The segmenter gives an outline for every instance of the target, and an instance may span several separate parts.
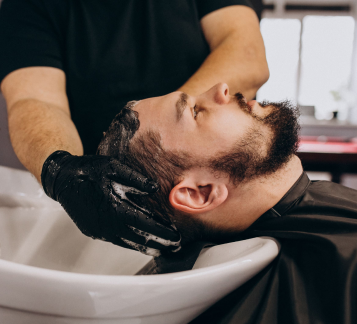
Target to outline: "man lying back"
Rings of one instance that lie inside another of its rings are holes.
[[[282,246],[278,258],[258,275],[200,316],[194,323],[298,323],[357,323],[357,224],[357,191],[326,181],[311,182],[303,171],[299,158],[295,155],[298,145],[298,110],[287,101],[278,103],[247,101],[240,93],[231,95],[226,84],[222,83],[195,97],[179,92],[131,103],[116,116],[99,146],[98,154],[112,156],[145,175],[159,182],[161,190],[136,203],[141,209],[148,205],[164,220],[175,225],[182,234],[183,243],[195,240],[205,240],[223,242],[261,236],[271,236],[277,238]]]
[[[287,102],[276,104],[249,102],[239,93],[231,96],[227,84],[220,83],[197,97],[193,97],[181,92],[174,92],[162,97],[151,98],[137,102],[130,102],[127,106],[114,120],[100,145],[98,153],[119,158],[122,162],[159,182],[161,190],[150,198],[151,208],[168,221],[176,225],[182,234],[184,241],[227,234],[243,231],[280,200],[301,175],[302,169],[299,159],[295,156],[298,140],[297,110]]]

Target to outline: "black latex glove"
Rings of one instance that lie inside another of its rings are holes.
[[[193,241],[183,246],[178,253],[165,254],[155,257],[142,268],[136,275],[146,275],[161,274],[177,272],[191,270],[196,262],[201,252],[204,248],[211,247],[217,244],[205,241]]]
[[[157,192],[157,185],[113,158],[105,156],[74,156],[64,151],[56,151],[47,158],[42,169],[41,179],[44,190],[47,195],[60,203],[75,223],[82,233],[93,238],[104,240],[123,247],[135,249],[143,253],[156,256],[160,255],[160,251],[175,251],[180,249],[180,235],[174,228],[165,226],[155,221],[151,213],[138,206],[127,197],[127,193],[142,195]]]

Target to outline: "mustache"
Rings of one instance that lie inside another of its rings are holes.
[[[234,94],[235,101],[242,107],[247,106],[248,106],[242,93],[238,92]]]
[[[291,103],[287,101],[286,101],[275,103],[267,101],[259,102],[259,105],[263,108],[269,106],[273,107],[272,108],[271,112],[267,115],[265,117],[261,117],[257,115],[253,112],[251,107],[247,104],[246,100],[242,93],[238,92],[234,94],[234,98],[238,105],[241,110],[252,117],[256,120],[260,122],[266,123],[270,123],[270,119],[274,119],[274,115],[275,116],[279,114],[279,112],[277,112],[283,108],[285,109],[289,106],[288,110],[291,109]]]
[[[243,107],[247,107],[249,108],[248,104],[246,102],[245,98],[242,93],[238,92],[235,95],[234,93],[234,97],[237,103]],[[282,104],[286,104],[286,101],[280,102],[272,102],[265,100],[261,102],[259,102],[259,105],[263,108],[270,105],[275,106],[281,106]]]
[[[234,94],[234,96],[235,100],[239,106],[243,111],[250,112],[250,108],[246,102],[246,101],[242,93],[238,92]]]
[[[234,94],[234,98],[238,105],[241,110],[256,119],[261,120],[261,118],[257,116],[257,115],[253,113],[251,108],[247,103],[245,98],[242,93],[238,92]]]

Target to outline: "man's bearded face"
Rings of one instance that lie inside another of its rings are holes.
[[[174,92],[165,96],[146,99],[139,102],[133,109],[139,113],[140,127],[135,136],[139,136],[150,130],[160,134],[162,147],[166,150],[187,153],[198,166],[207,167],[229,174],[236,183],[248,180],[260,175],[271,174],[287,161],[291,154],[296,153],[299,127],[297,122],[298,112],[289,102],[271,103],[267,102],[259,103],[254,100],[247,102],[241,93],[230,96],[227,84],[218,84],[199,96],[193,97],[181,92]]]

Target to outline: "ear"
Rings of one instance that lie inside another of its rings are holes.
[[[213,181],[210,183],[198,183],[190,178],[186,178],[174,187],[171,191],[169,197],[169,201],[174,208],[181,211],[192,214],[197,214],[207,212],[216,208],[226,200],[228,196],[228,188],[224,182]]]

